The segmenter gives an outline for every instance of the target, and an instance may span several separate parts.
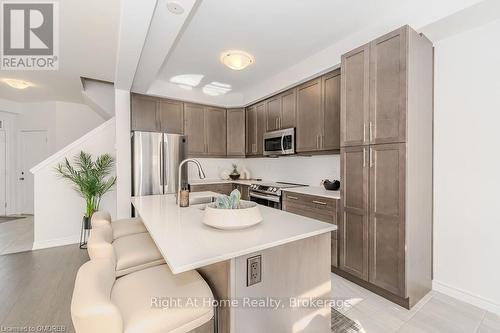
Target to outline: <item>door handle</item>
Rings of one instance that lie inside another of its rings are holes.
[[[316,204],[323,205],[327,205],[327,203],[325,202],[313,200],[312,202]]]
[[[285,154],[284,143],[284,133],[281,137],[281,149],[283,154]]]
[[[296,197],[288,195],[286,198],[294,200],[298,200],[298,197]]]

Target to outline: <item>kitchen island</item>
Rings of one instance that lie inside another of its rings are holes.
[[[250,228],[239,230],[220,230],[209,227],[202,223],[204,205],[194,205],[182,209],[175,204],[175,195],[158,195],[132,198],[132,202],[172,272],[178,274],[195,268],[204,276],[218,299],[234,301],[225,303],[219,309],[219,332],[330,332],[330,310],[327,302],[315,302],[328,299],[331,291],[330,272],[330,232],[336,230],[336,225],[326,223],[264,206],[259,206],[263,219],[261,223]],[[260,282],[248,286],[247,265],[256,258],[261,259]],[[221,195],[211,192],[191,193],[191,200],[214,197]]]

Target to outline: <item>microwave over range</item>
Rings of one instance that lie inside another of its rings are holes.
[[[265,133],[263,139],[264,143],[263,155],[267,156],[271,156],[286,155],[295,154],[295,128],[289,128],[287,129],[279,130]]]

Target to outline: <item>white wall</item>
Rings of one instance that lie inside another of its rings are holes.
[[[83,150],[91,154],[95,157],[101,154],[108,153],[115,156],[115,122],[112,118],[77,141],[38,165],[33,170],[35,177],[35,200],[34,249],[77,243],[79,239],[82,219],[85,209],[85,201],[73,189],[71,184],[59,178],[54,169],[58,164],[64,161],[64,157],[71,158]],[[106,194],[101,203],[101,209],[109,211],[114,218],[116,214],[116,195],[114,191]]]
[[[130,201],[131,193],[131,146],[130,131],[131,127],[130,122],[130,92],[125,90],[117,89],[115,90],[116,138],[113,139],[116,144],[116,159],[117,186],[116,190],[117,202],[117,218],[126,218],[131,216],[131,205]]]
[[[87,106],[82,104],[53,101],[34,103],[19,103],[6,100],[0,100],[0,120],[4,120],[5,129],[7,132],[8,163],[7,168],[8,177],[7,175],[8,184],[7,199],[8,205],[7,214],[16,214],[20,212],[18,205],[20,193],[18,189],[19,181],[19,172],[18,168],[19,162],[19,131],[28,130],[43,130],[47,131],[48,137],[48,152],[47,157],[79,138],[86,133],[103,123],[103,119]]]
[[[340,155],[320,155],[306,157],[302,156],[271,158],[224,159],[208,158],[198,159],[202,165],[208,179],[219,179],[222,171],[227,170],[232,171],[232,163],[238,164],[239,169],[244,166],[250,171],[252,178],[261,178],[266,181],[278,181],[291,182],[309,185],[314,185],[319,186],[322,179],[340,179]],[[189,180],[195,180],[199,179],[196,167],[189,165]]]
[[[498,126],[500,122],[500,45],[498,41],[500,34],[500,19],[481,27],[467,31],[435,43],[435,82],[434,215],[434,288],[500,314],[500,216],[498,212],[500,181],[499,135]]]

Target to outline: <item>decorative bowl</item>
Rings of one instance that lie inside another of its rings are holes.
[[[229,176],[232,180],[236,180],[240,178],[240,174],[230,174]]]
[[[218,229],[229,230],[242,229],[247,228],[262,222],[262,217],[258,205],[254,202],[240,200],[240,208],[236,209],[221,209],[215,208],[215,203],[207,204],[205,209],[205,213],[203,219],[203,223],[207,225]]]
[[[331,182],[327,180],[328,181],[323,182],[323,185],[326,190],[332,190],[334,191],[339,190],[340,186],[340,182],[337,180],[333,180],[335,181]]]

